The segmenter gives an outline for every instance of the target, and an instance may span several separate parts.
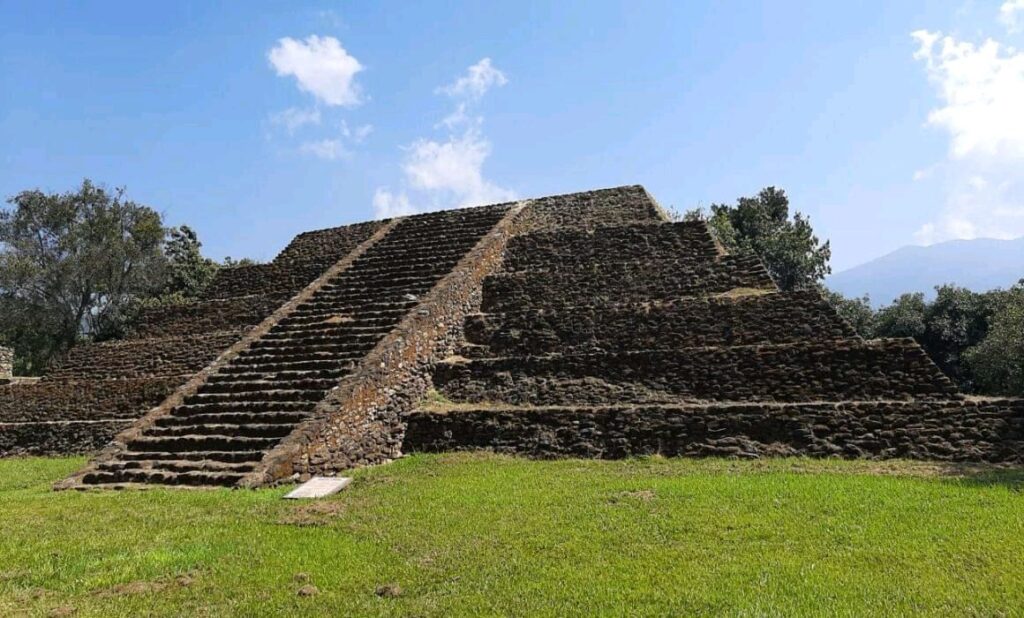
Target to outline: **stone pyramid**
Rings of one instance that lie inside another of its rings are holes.
[[[76,348],[37,383],[0,386],[0,454],[98,452],[86,468],[59,485],[64,488],[131,486],[138,484],[255,487],[384,462],[408,452],[481,448],[537,456],[621,457],[640,454],[758,456],[793,454],[1020,462],[1024,453],[1024,404],[1020,400],[964,398],[913,340],[864,341],[813,291],[781,293],[756,257],[727,255],[702,223],[670,223],[643,187],[631,186],[392,219],[301,234],[270,264],[224,270],[200,302],[151,310],[132,339]]]

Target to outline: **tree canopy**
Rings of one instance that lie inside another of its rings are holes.
[[[831,271],[829,264],[831,252],[828,240],[822,244],[814,233],[808,218],[797,211],[790,217],[789,200],[784,190],[773,187],[765,187],[756,196],[739,198],[735,206],[724,204],[712,204],[708,215],[698,208],[685,214],[686,219],[704,218],[719,241],[731,252],[751,252],[759,256],[779,287],[784,290],[808,288],[819,284]]]
[[[41,372],[49,359],[83,340],[119,337],[140,301],[168,296],[187,298],[197,296],[213,277],[219,265],[200,254],[201,244],[192,228],[166,228],[161,215],[152,208],[126,199],[124,189],[110,191],[85,180],[78,190],[57,194],[34,190],[24,191],[6,200],[10,208],[0,209],[0,341],[16,348],[16,371],[29,375]]]

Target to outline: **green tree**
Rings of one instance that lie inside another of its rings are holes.
[[[1005,293],[1001,295],[990,321],[988,332],[983,341],[966,351],[964,357],[967,365],[970,369],[979,391],[989,394],[1024,396],[1024,279]]]
[[[784,190],[768,187],[761,190],[756,196],[739,198],[735,206],[716,204],[710,205],[710,215],[706,215],[700,210],[688,212],[682,217],[687,220],[705,217],[712,231],[725,248],[733,252],[751,252],[759,256],[781,289],[786,290],[808,288],[819,284],[831,271],[828,263],[831,256],[829,241],[821,243],[814,233],[808,218],[799,211],[790,216],[789,201]]]
[[[958,382],[964,390],[974,390],[973,377],[969,367],[963,361],[963,355],[970,348],[982,342],[988,334],[990,321],[1005,291],[975,293],[968,289],[951,285],[944,285],[936,288],[936,299],[928,304],[925,313],[925,329],[918,339],[929,355],[944,371]]]
[[[52,356],[66,350],[83,337],[91,337],[110,328],[109,324],[119,318],[121,309],[132,297],[151,294],[161,286],[160,278],[165,259],[161,251],[165,232],[160,215],[150,208],[125,199],[123,189],[110,192],[85,180],[78,191],[59,194],[47,194],[37,190],[21,192],[7,201],[13,208],[0,211],[0,330],[17,351],[19,372],[37,374]]]
[[[875,337],[911,337],[919,339],[925,331],[925,317],[927,306],[923,293],[905,293],[877,312],[875,320]]]
[[[823,296],[842,318],[848,322],[860,336],[869,339],[875,337],[876,327],[876,314],[870,304],[870,300],[868,296],[857,298],[848,298],[837,292],[822,287],[821,291]]]
[[[220,267],[218,263],[202,255],[201,250],[202,244],[194,230],[185,225],[168,229],[168,238],[164,246],[164,254],[167,259],[167,272],[162,293],[167,294],[180,294],[186,298],[197,298],[213,279]]]

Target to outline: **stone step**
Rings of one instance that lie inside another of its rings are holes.
[[[211,461],[227,463],[257,462],[262,459],[264,454],[262,450],[200,451],[129,451],[118,453],[118,461],[138,461],[161,460],[176,461],[180,460],[199,461]]]
[[[274,333],[269,333],[258,341],[254,342],[248,349],[268,349],[299,346],[316,345],[327,345],[338,346],[347,344],[362,345],[373,345],[391,330],[389,329],[384,331],[370,332],[354,332],[338,331],[325,335],[314,332],[301,334],[289,333],[278,333],[273,337],[269,336]]]
[[[180,451],[184,452],[205,451],[266,451],[280,441],[280,437],[238,437],[231,435],[212,435],[184,435],[163,437],[159,436],[154,437],[144,436],[130,440],[127,445],[128,449],[138,452],[173,452]]]
[[[294,340],[298,341],[311,340],[332,340],[337,337],[343,336],[366,337],[374,336],[381,337],[391,331],[398,320],[394,320],[389,323],[370,326],[357,326],[350,323],[327,323],[320,325],[307,326],[302,330],[274,328],[260,339],[267,341]]]
[[[281,438],[288,435],[294,428],[294,424],[266,423],[222,424],[202,423],[204,424],[159,426],[151,427],[146,431],[145,436],[151,438],[193,436],[230,436],[234,438],[248,437],[255,438]]]
[[[947,398],[955,396],[956,388],[913,340],[886,340],[874,342],[843,340],[823,343],[695,348],[672,350],[575,354],[445,361],[437,365],[433,377],[434,386],[451,401],[473,403],[489,401],[521,405],[557,405],[629,403],[677,403],[687,401],[745,401],[890,400],[921,398]]]
[[[222,412],[202,414],[176,415],[162,417],[156,420],[155,425],[159,427],[171,427],[206,424],[219,425],[264,424],[275,424],[294,425],[312,416],[309,412],[302,412],[273,410],[264,412]]]
[[[342,363],[348,361],[357,361],[365,356],[366,350],[343,351],[339,350],[311,350],[305,347],[287,349],[242,351],[232,362],[233,366],[243,365],[258,366],[281,363],[289,363],[301,361],[331,361],[337,363]]]
[[[283,413],[302,413],[311,411],[317,402],[306,401],[294,402],[247,402],[230,401],[224,402],[182,404],[172,410],[171,417],[188,417],[194,415],[202,415],[224,413],[250,413],[257,414],[278,412]]]
[[[87,474],[83,479],[83,483],[90,485],[101,485],[131,483],[162,485],[202,486],[220,486],[229,487],[235,485],[245,476],[241,473],[193,471],[180,473],[158,470],[122,470],[118,471],[98,471]]]
[[[241,362],[241,359],[236,359],[233,363],[223,366],[210,378],[232,375],[256,373],[260,374],[277,373],[291,373],[313,371],[333,371],[348,372],[354,368],[354,363],[347,361],[341,361],[331,357],[323,359],[288,361],[270,361],[263,363],[255,362],[251,359],[247,359],[247,362]]]
[[[338,385],[338,379],[307,379],[296,380],[243,380],[215,382],[207,382],[198,389],[198,394],[235,394],[270,391],[293,391],[312,392],[317,391],[324,392]]]
[[[274,402],[317,403],[322,398],[324,391],[318,390],[281,390],[251,391],[224,393],[198,393],[188,396],[184,400],[186,404],[210,404]]]
[[[177,473],[197,471],[210,472],[229,472],[245,474],[255,469],[256,465],[254,461],[236,463],[211,460],[162,459],[141,459],[137,460],[103,462],[98,465],[99,470],[112,472],[124,470],[158,470]]]
[[[419,299],[384,299],[372,303],[344,301],[338,301],[331,306],[331,311],[342,312],[358,321],[365,316],[380,317],[392,317],[397,315],[401,316],[407,314],[410,309],[419,303]],[[322,312],[301,311],[297,309],[278,322],[278,326],[288,326],[321,323],[335,315],[324,316]]]
[[[350,372],[350,368],[333,368],[329,369],[290,371],[237,371],[214,374],[208,378],[207,384],[226,383],[232,383],[240,381],[266,381],[270,380],[291,382],[309,379],[331,379],[336,381]]]

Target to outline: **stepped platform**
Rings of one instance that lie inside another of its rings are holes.
[[[408,452],[480,448],[539,457],[663,455],[901,457],[1024,463],[1024,404],[1019,400],[965,398],[913,340],[863,341],[814,290],[781,292],[757,257],[724,252],[703,222],[672,223],[643,187],[631,186],[404,217],[301,234],[272,263],[225,270],[195,303],[150,309],[131,338],[74,349],[35,384],[0,385],[0,454],[93,452],[88,466],[57,486],[79,489],[154,485],[260,487],[388,461]]]

